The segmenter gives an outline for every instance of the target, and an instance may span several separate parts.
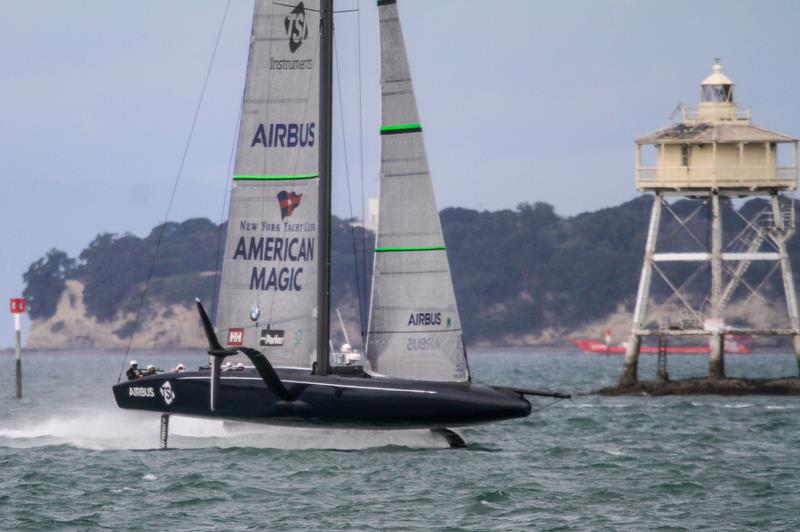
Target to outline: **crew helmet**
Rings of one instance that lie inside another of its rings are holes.
[[[132,367],[138,366],[138,362],[135,360],[130,360],[129,364],[131,368]]]

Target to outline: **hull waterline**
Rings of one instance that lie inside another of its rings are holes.
[[[217,405],[213,412],[210,408],[210,372],[168,373],[120,383],[113,388],[116,403],[122,408],[207,418],[226,419],[267,424],[304,427],[399,429],[457,427],[528,416],[531,411],[531,404],[519,394],[485,385],[466,383],[410,381],[349,376],[315,376],[306,371],[278,369],[278,374],[286,386],[297,398],[293,401],[284,401],[268,390],[258,373],[250,370],[225,372],[221,377]]]

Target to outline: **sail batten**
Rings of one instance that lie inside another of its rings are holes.
[[[389,247],[375,248],[375,252],[388,252],[427,251],[442,250],[446,249],[445,246],[404,246],[402,247]],[[444,271],[450,271],[449,270],[441,270]]]
[[[269,0],[256,0],[235,164],[216,323],[219,337],[228,347],[251,346],[261,349],[274,365],[309,368],[315,359],[317,307],[318,215],[319,159],[319,0],[280,3]]]
[[[379,375],[420,380],[445,381],[468,381],[469,373],[447,255],[425,150],[422,128],[417,109],[396,2],[379,1],[381,57],[381,97],[382,103],[380,192],[378,229],[376,239],[372,299],[368,334],[367,359],[369,370]]]
[[[380,130],[381,134],[408,133],[422,131],[421,123],[407,123],[405,124],[390,124],[381,126]],[[384,96],[403,94],[413,94],[412,90],[400,92],[395,91],[390,93],[384,93]]]
[[[310,173],[308,174],[284,175],[234,175],[233,180],[295,180],[314,179],[319,177],[319,173]]]

